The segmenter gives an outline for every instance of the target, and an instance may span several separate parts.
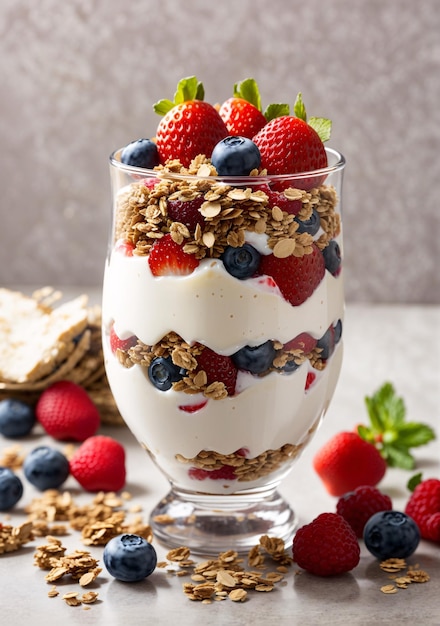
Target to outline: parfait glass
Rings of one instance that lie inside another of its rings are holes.
[[[341,367],[344,302],[341,203],[344,156],[327,147],[328,165],[325,169],[292,175],[217,178],[207,160],[197,158],[188,170],[173,166],[149,170],[122,164],[119,150],[110,156],[113,209],[103,288],[103,344],[107,377],[119,411],[135,438],[169,481],[170,488],[151,513],[150,521],[156,538],[169,547],[188,546],[194,554],[210,554],[224,550],[248,551],[264,534],[288,541],[293,535],[297,518],[290,504],[277,489],[317,429],[333,396]]]

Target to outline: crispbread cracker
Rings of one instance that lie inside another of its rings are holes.
[[[0,379],[5,382],[22,383],[37,381],[48,375],[75,350],[75,339],[85,331],[88,322],[87,297],[83,295],[61,305],[55,309],[49,309],[39,304],[35,299],[18,292],[0,289],[0,344],[3,348],[0,352]]]

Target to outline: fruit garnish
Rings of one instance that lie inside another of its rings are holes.
[[[415,488],[408,501],[405,508],[405,512],[413,518],[419,527],[421,535],[424,539],[440,542],[440,480],[435,478],[430,478],[421,481]]]
[[[260,152],[255,144],[251,139],[241,136],[228,136],[215,145],[212,152],[211,161],[219,176],[248,176],[254,170],[258,170],[261,160]]]
[[[172,239],[171,234],[168,233],[160,239],[156,240],[151,249],[148,259],[148,263],[151,271],[154,276],[183,276],[191,274],[200,263],[195,256],[188,254],[184,251],[183,246],[177,243]]]
[[[103,558],[104,564],[109,573],[117,580],[125,582],[138,582],[145,579],[155,570],[157,563],[157,556],[155,548],[144,538],[138,535],[125,533],[112,538],[105,546],[103,553]]]
[[[154,105],[155,112],[164,116],[159,123],[156,133],[156,143],[162,165],[171,159],[178,159],[186,168],[196,156],[203,154],[207,157],[211,156],[214,146],[229,134],[227,128],[215,107],[204,101],[204,91],[203,84],[194,76],[181,79],[177,86],[173,101],[167,99],[161,100]]]
[[[172,386],[173,382],[179,382],[187,372],[175,364],[174,364],[170,356],[166,357],[157,357],[153,358],[148,368],[148,376],[151,383],[160,391],[168,391]]]
[[[243,280],[252,277],[256,272],[260,264],[261,255],[252,244],[245,243],[243,246],[227,246],[222,254],[221,259],[227,272],[232,276],[238,279]]]
[[[231,357],[219,354],[205,346],[197,359],[198,365],[197,371],[205,371],[207,378],[207,382],[208,386],[213,383],[223,383],[228,395],[230,396],[234,395],[237,375],[237,369]]]
[[[310,353],[316,346],[317,340],[308,333],[304,332],[305,333],[301,333],[291,340],[285,344],[284,344],[283,348],[285,351],[294,350],[300,350],[306,354]]]
[[[197,225],[203,224],[204,219],[200,211],[201,206],[206,201],[202,193],[194,198],[190,199],[179,198],[167,199],[167,209],[168,217],[174,222],[178,222],[184,224],[193,233],[196,229]]]
[[[114,355],[118,349],[126,351],[135,346],[137,342],[137,338],[135,335],[131,335],[125,338],[120,338],[117,334],[113,323],[110,328],[109,341],[111,350]]]
[[[299,257],[291,256],[284,258],[279,258],[274,255],[267,255],[262,257],[260,264],[260,273],[271,276],[275,281],[282,293],[285,299],[293,306],[297,306],[301,304],[310,297],[324,277],[325,267],[323,256],[320,250],[312,243],[312,252]]]
[[[386,473],[386,463],[379,451],[373,444],[364,440],[355,432],[343,431],[333,436],[318,451],[313,460],[313,467],[323,482],[327,490],[331,495],[340,496],[362,485],[376,486]]]
[[[335,513],[322,513],[309,524],[303,526],[297,530],[293,542],[293,559],[300,567],[317,576],[331,576],[349,572],[358,565],[360,558],[360,547],[355,534],[350,526],[343,517]]]
[[[63,484],[70,474],[69,463],[65,455],[58,450],[48,446],[39,446],[31,451],[26,457],[23,465],[23,469],[25,476],[29,482],[41,491],[58,488]]]
[[[193,467],[188,470],[188,476],[193,479],[201,481],[208,478],[214,480],[234,480],[237,478],[234,467],[228,465],[224,465],[216,469],[209,470]]]
[[[121,162],[131,166],[152,169],[159,164],[159,155],[156,143],[149,139],[142,138],[132,142],[126,146],[124,148],[121,153]]]
[[[377,447],[388,466],[401,468],[409,470],[413,469],[415,465],[415,460],[410,451],[411,448],[425,445],[435,438],[435,434],[432,428],[425,424],[406,420],[406,409],[403,399],[397,395],[392,384],[387,382],[370,397],[366,397],[365,401],[370,421],[369,425],[359,425],[357,431],[360,436]]]
[[[8,438],[19,438],[28,435],[31,431],[36,421],[35,411],[31,403],[15,398],[7,398],[0,401],[0,434]]]
[[[400,559],[405,559],[414,553],[419,544],[420,538],[420,532],[415,520],[403,512],[392,510],[388,510],[375,513],[367,522],[365,526],[363,535],[366,548],[378,559],[382,561],[393,558]]]
[[[323,250],[323,255],[326,269],[334,276],[338,276],[340,273],[342,260],[340,246],[336,240],[331,240],[328,244]]]
[[[343,517],[350,525],[358,538],[362,538],[365,525],[372,515],[378,512],[392,509],[392,502],[390,497],[382,492],[374,486],[360,486],[353,491],[343,494],[339,499],[336,506],[336,512]]]
[[[0,467],[0,511],[7,511],[13,508],[18,501],[20,500],[23,494],[23,485],[21,480],[10,468],[4,467]]]
[[[245,346],[231,356],[235,365],[238,369],[248,371],[253,374],[257,375],[266,372],[272,365],[277,352],[272,341],[268,340],[262,344],[255,346]]]
[[[96,435],[89,438],[79,446],[70,460],[70,471],[73,476],[85,490],[92,492],[103,491],[119,491],[125,484],[126,477],[125,460],[125,451],[123,446],[117,441],[111,437],[102,435]]]

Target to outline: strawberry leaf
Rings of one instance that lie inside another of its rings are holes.
[[[436,438],[434,431],[430,426],[420,423],[406,421],[406,409],[403,399],[397,396],[391,383],[387,382],[370,397],[364,398],[370,420],[370,426],[358,426],[358,433],[364,439],[377,446],[388,465],[405,469],[412,469],[415,465],[415,461],[410,452],[411,448],[423,445]]]
[[[320,138],[323,143],[329,140],[331,135],[332,124],[331,120],[325,118],[311,117],[308,122],[311,127],[316,131]]]
[[[234,84],[233,97],[241,98],[247,101],[257,108],[260,112],[262,110],[261,105],[261,98],[258,86],[256,81],[252,78],[248,78]]]
[[[163,99],[154,104],[153,107],[154,111],[160,115],[165,115],[175,106],[184,102],[194,100],[204,100],[204,88],[202,83],[194,76],[190,76],[180,80],[177,86],[173,101],[167,99]]]
[[[294,105],[294,113],[296,117],[306,122],[307,122],[307,118],[306,109],[303,101],[301,92],[300,91],[297,95]]]
[[[276,118],[290,115],[290,108],[288,104],[282,103],[272,103],[267,106],[263,114],[267,121],[268,122]]]

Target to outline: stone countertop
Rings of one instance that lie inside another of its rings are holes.
[[[351,573],[328,579],[314,577],[294,566],[272,593],[250,592],[246,603],[235,603],[229,600],[206,605],[188,600],[182,591],[182,584],[190,578],[179,578],[159,568],[147,580],[134,584],[122,583],[112,579],[102,564],[102,548],[90,548],[92,555],[101,560],[103,571],[91,588],[99,593],[99,601],[87,611],[83,608],[67,606],[61,597],[65,592],[81,590],[77,584],[61,581],[57,586],[61,595],[52,599],[47,595],[51,585],[44,581],[45,572],[32,565],[35,547],[45,543],[44,538],[38,538],[16,552],[0,555],[2,623],[15,625],[56,623],[73,624],[136,624],[143,623],[192,625],[196,623],[225,624],[310,624],[399,624],[422,623],[426,626],[440,623],[437,594],[440,581],[440,545],[423,541],[414,555],[408,559],[408,564],[417,564],[431,575],[428,584],[413,584],[393,595],[382,594],[379,587],[391,582],[362,544],[360,564]],[[405,401],[409,419],[428,423],[438,430],[440,405],[439,365],[440,361],[440,307],[348,305],[346,314],[344,364],[335,396],[322,426],[279,490],[296,509],[300,525],[312,521],[319,513],[335,510],[336,499],[326,493],[311,464],[314,453],[331,436],[340,430],[351,429],[366,418],[363,396],[372,394],[386,381],[390,381]],[[100,431],[120,439],[127,451],[127,489],[133,496],[129,506],[140,505],[144,519],[148,519],[149,511],[168,490],[167,482],[133,438],[126,426],[116,427],[102,426]],[[402,510],[407,499],[406,482],[413,473],[390,468],[380,486],[392,497],[394,508]],[[427,477],[440,477],[440,444],[437,440],[415,451],[417,467]],[[40,494],[24,480],[25,494],[13,512],[0,513],[0,523],[18,525],[27,518],[22,508]],[[73,531],[61,539],[68,552],[84,548],[79,533]],[[37,432],[20,443],[27,452],[38,445],[55,443]],[[79,503],[90,503],[93,496],[80,491],[70,477],[65,485]],[[166,549],[155,542],[159,561],[165,557]],[[1,438],[0,452],[15,442]]]

